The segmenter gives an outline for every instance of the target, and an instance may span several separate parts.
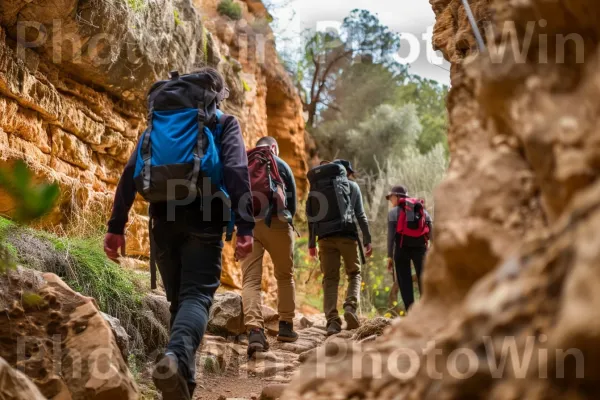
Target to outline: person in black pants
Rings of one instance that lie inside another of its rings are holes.
[[[391,273],[395,263],[396,275],[399,287],[404,304],[407,312],[414,302],[414,297],[411,264],[411,260],[414,265],[418,281],[419,290],[421,293],[421,277],[424,260],[427,250],[427,246],[428,240],[432,233],[432,222],[428,213],[424,210],[425,218],[425,222],[429,228],[428,237],[423,237],[415,238],[406,236],[399,238],[397,232],[398,221],[401,209],[399,205],[400,199],[408,197],[406,188],[402,186],[394,186],[386,197],[391,203],[393,207],[389,212],[388,217],[388,269]]]
[[[150,203],[151,229],[151,245],[170,306],[171,317],[169,342],[165,352],[159,355],[153,373],[153,379],[164,400],[191,400],[195,387],[195,355],[206,330],[209,312],[215,292],[220,284],[223,236],[229,221],[224,217],[230,214],[228,207],[221,197],[215,197],[210,203],[199,197],[184,205],[164,202]],[[224,115],[219,119],[223,130],[221,136],[221,156],[224,185],[231,199],[237,231],[235,257],[242,260],[252,252],[254,223],[248,167],[247,156],[240,125],[234,116]],[[125,230],[129,213],[137,193],[134,177],[138,151],[134,151],[124,170],[116,190],[112,213],[105,238],[104,249],[108,257],[115,262],[126,253]],[[225,89],[225,82],[220,73],[210,67],[195,73],[216,92],[221,94]]]

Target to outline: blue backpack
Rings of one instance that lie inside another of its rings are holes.
[[[212,198],[220,191],[231,212],[229,196],[224,186],[223,177],[223,167],[221,159],[222,112],[216,108],[221,99],[220,95],[210,86],[212,81],[208,75],[201,73],[179,75],[176,71],[171,73],[171,79],[157,82],[151,87],[148,97],[148,127],[141,137],[137,147],[137,156],[134,177],[137,190],[148,203],[157,203],[179,201],[191,198]],[[228,241],[233,231],[233,211],[227,231]]]

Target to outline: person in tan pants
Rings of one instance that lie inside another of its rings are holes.
[[[343,306],[348,315],[344,314],[347,320],[349,329],[354,329],[358,327],[357,319],[349,320],[350,315],[355,315],[358,305],[360,295],[361,283],[360,257],[356,239],[340,236],[331,236],[323,238],[318,241],[321,271],[323,276],[324,310],[326,316],[328,320],[328,327],[332,334],[339,333],[338,325],[339,317],[337,306],[341,264],[340,257],[343,258],[344,268],[348,278],[348,284],[345,301]]]
[[[284,342],[295,342],[299,336],[293,331],[293,320],[295,316],[295,290],[293,257],[294,245],[294,232],[292,221],[296,211],[296,187],[294,177],[290,167],[283,160],[278,157],[279,151],[278,145],[275,139],[270,137],[264,137],[258,141],[256,146],[269,146],[275,157],[280,175],[286,187],[286,209],[275,211],[269,227],[264,220],[256,221],[254,233],[254,245],[251,254],[241,261],[243,277],[243,286],[242,293],[245,324],[249,334],[248,356],[252,356],[256,352],[262,352],[268,350],[268,343],[264,331],[264,322],[262,314],[261,288],[262,284],[263,261],[265,250],[269,253],[274,265],[274,273],[278,288],[278,313],[280,318],[278,340]]]
[[[358,232],[354,230],[337,232],[333,234],[318,237],[318,243],[314,231],[309,224],[309,252],[312,258],[319,256],[321,269],[323,276],[324,310],[327,320],[327,335],[330,336],[341,332],[342,323],[337,309],[338,291],[340,277],[341,257],[344,262],[345,271],[348,277],[348,286],[344,305],[344,316],[349,330],[358,328],[360,323],[356,313],[359,305],[361,284],[361,262],[359,248],[359,239]],[[365,213],[359,185],[350,179],[351,200],[355,216],[363,236],[364,251],[366,257],[371,257],[372,253],[371,237],[367,217]],[[338,163],[346,169],[348,177],[352,178],[354,174],[351,163],[346,160],[335,160],[334,163]],[[317,252],[317,242],[319,250]]]

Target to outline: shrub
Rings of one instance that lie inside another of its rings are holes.
[[[219,4],[217,9],[220,14],[228,17],[234,20],[240,20],[242,17],[242,10],[240,4],[236,3],[232,0],[222,0]]]
[[[375,108],[371,114],[362,122],[350,125],[344,120],[334,120],[321,125],[313,134],[319,146],[319,150],[326,149],[321,154],[324,158],[331,159],[339,156],[352,160],[361,173],[377,174],[380,165],[390,158],[401,153],[403,149],[414,144],[419,136],[421,128],[415,106],[410,103],[399,108],[385,104]],[[341,149],[344,153],[339,153]]]

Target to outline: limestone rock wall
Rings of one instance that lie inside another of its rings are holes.
[[[305,131],[300,100],[277,58],[272,34],[267,22],[268,14],[261,2],[241,2],[244,18],[237,23],[217,14],[215,1],[167,0],[152,1],[100,0],[63,0],[52,2],[40,2],[0,0],[0,167],[23,158],[40,179],[59,181],[62,191],[59,207],[41,224],[46,228],[58,230],[85,219],[103,222],[107,219],[114,192],[121,172],[145,126],[145,94],[151,83],[159,79],[165,79],[171,70],[187,71],[206,65],[216,66],[225,75],[231,93],[224,110],[239,118],[248,147],[265,134],[280,140],[283,158],[294,168],[301,195],[306,189]],[[128,255],[145,257],[148,253],[147,207],[138,199],[128,227]],[[238,269],[234,266],[231,248],[226,248],[223,282],[236,288],[241,283]],[[14,205],[0,193],[0,214],[9,215]]]
[[[327,350],[320,359],[313,359],[289,389],[286,398],[447,399],[594,399],[600,392],[597,377],[598,302],[600,253],[598,239],[600,196],[598,181],[600,169],[600,133],[598,129],[598,28],[600,4],[590,0],[524,1],[490,0],[469,1],[482,31],[487,26],[494,28],[487,37],[488,51],[479,54],[461,0],[430,0],[437,17],[433,43],[452,63],[452,87],[448,101],[450,125],[448,134],[452,158],[448,176],[436,192],[436,233],[424,274],[424,296],[405,318],[397,320],[381,339],[369,345],[347,345]],[[526,362],[515,365],[515,357]]]

